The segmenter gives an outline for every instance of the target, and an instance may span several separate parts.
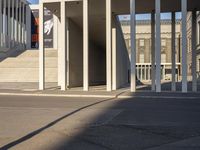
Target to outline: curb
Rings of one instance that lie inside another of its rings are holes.
[[[122,99],[139,98],[147,98],[162,99],[160,98],[165,99],[200,99],[200,97],[196,96],[197,97],[191,97],[169,96],[142,96],[138,95],[134,96],[118,95],[91,95],[93,94],[89,95],[73,94],[53,94],[37,93],[15,93],[3,92],[1,93],[0,91],[0,96],[26,96],[43,97],[58,97],[75,98],[111,98]]]
[[[43,97],[62,97],[77,98],[117,98],[117,96],[113,95],[84,95],[68,94],[52,94],[36,93],[0,93],[0,96],[31,96],[38,97],[36,96]]]
[[[200,97],[182,97],[176,96],[178,97],[170,96],[117,96],[117,98],[123,99],[138,98],[148,98],[161,99],[159,98],[166,99],[170,99],[168,98],[173,99],[200,99]]]

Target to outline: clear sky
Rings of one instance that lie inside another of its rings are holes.
[[[150,20],[151,18],[151,14],[138,14],[140,15],[136,15],[136,20]],[[161,15],[161,19],[171,19],[171,14],[169,13],[162,13]],[[120,15],[120,20],[130,20],[130,15],[122,15],[121,17]],[[179,13],[176,13],[176,19],[181,19],[181,13],[177,12]]]
[[[33,4],[36,4],[40,1],[38,0],[28,0],[29,2]]]
[[[136,19],[139,20],[150,20],[151,19],[151,15],[149,14],[144,14],[140,15],[136,15]],[[171,14],[169,13],[162,13],[161,15],[161,19],[171,19]],[[120,15],[120,20],[130,20],[130,15],[122,15],[121,17]],[[38,0],[28,0],[29,2],[33,4],[36,4],[40,1]],[[181,13],[176,13],[176,17],[177,19],[181,19]]]

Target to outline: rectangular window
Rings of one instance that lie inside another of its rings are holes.
[[[161,54],[161,63],[166,63],[166,54]]]
[[[140,63],[144,63],[144,54],[140,54],[140,58],[139,59]]]
[[[198,44],[200,44],[200,20],[198,23]]]
[[[145,39],[140,39],[139,42],[139,46],[144,46],[145,45],[144,42],[145,44],[144,40]]]
[[[166,46],[166,41],[167,40],[163,39],[161,41],[161,46]]]
[[[200,71],[200,58],[199,60],[199,73]]]

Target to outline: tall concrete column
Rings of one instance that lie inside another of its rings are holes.
[[[7,35],[7,19],[6,15],[7,17],[6,13],[7,1],[8,0],[4,0],[3,11],[3,46],[6,47],[7,47],[6,41]]]
[[[112,39],[111,34],[112,30],[111,32],[112,23],[111,18],[112,20],[111,16],[112,18],[111,9],[112,9],[111,4],[111,0],[106,0],[106,67],[107,65],[106,69],[106,73],[107,79],[106,77],[107,83],[107,91],[112,91],[112,57],[111,59],[112,53],[112,47],[111,43]]]
[[[66,89],[66,42],[65,44],[66,40],[66,11],[65,7],[66,3],[65,1],[61,1],[61,31],[62,29],[61,36],[62,38],[61,39],[62,43],[61,41],[61,48],[62,46],[61,51],[61,90],[65,91]]]
[[[130,4],[131,18],[131,61],[130,65],[131,63],[130,69],[131,67],[131,92],[136,92],[136,42],[135,44],[136,38],[136,22],[135,15],[136,17],[135,6],[135,0],[130,0]]]
[[[2,46],[2,40],[3,42],[2,37],[2,33],[3,29],[2,31],[3,23],[3,19],[2,15],[3,17],[2,12],[2,0],[0,0],[0,50]]]
[[[60,36],[61,30],[61,17],[59,20],[57,17],[57,21],[58,25],[57,23],[58,27],[56,32],[57,34],[57,38],[58,46],[57,44],[58,52],[58,86],[61,86],[61,65],[62,67],[61,63],[62,52],[61,54],[62,50],[61,52],[62,49],[61,44],[62,41]]]
[[[161,33],[160,16],[160,0],[155,0],[156,4],[156,34],[155,43],[156,59],[156,92],[161,92],[161,36],[160,32]]]
[[[26,4],[22,3],[22,47],[24,50],[25,42],[25,5]]]
[[[15,0],[12,0],[12,29],[11,38],[12,44],[11,42],[12,46],[13,48],[14,46],[14,35],[15,31],[14,22],[14,10]]]
[[[22,2],[19,0],[19,23],[18,28],[19,32],[18,30],[18,36],[20,48],[21,48],[22,40],[22,36],[21,38],[22,34]]]
[[[10,3],[11,0],[8,0],[8,9],[7,7],[8,13],[8,28],[7,26],[8,30],[8,47],[10,50],[11,46],[11,15],[10,11],[11,5],[10,6],[11,1]]]
[[[181,11],[182,15],[182,92],[185,93],[187,92],[187,26],[186,28],[187,24],[187,0],[181,0],[181,5],[182,11],[181,9],[182,13]]]
[[[26,5],[26,47],[27,49],[31,49],[31,31],[30,33],[31,29],[31,10],[29,6],[30,5]]]
[[[117,40],[116,42],[117,38],[117,34],[116,27],[113,27],[112,30],[112,90],[117,90],[117,46],[116,48]]]
[[[197,60],[196,55],[196,51],[197,39],[196,41],[197,37],[197,29],[196,31],[197,23],[197,16],[196,12],[197,14],[196,10],[193,10],[192,13],[192,90],[193,92],[197,92],[197,77],[196,73],[197,69],[196,58]]]
[[[39,88],[40,90],[44,90],[45,88],[45,62],[44,64],[45,60],[44,47],[44,22],[43,24],[44,20],[44,5],[41,1],[40,3],[39,6],[39,27],[40,25],[39,32]]]
[[[70,51],[69,53],[70,48],[69,46],[70,46],[69,42],[70,43],[69,39],[70,35],[69,20],[69,18],[67,18],[66,25],[66,36],[67,40],[66,45],[66,52],[67,58],[66,56],[67,62],[66,67],[67,73],[66,86],[69,87],[70,85],[70,63],[69,65],[70,61]]]
[[[88,21],[88,0],[83,0],[83,89],[84,91],[88,91],[89,89],[89,38],[88,34],[89,36]]]
[[[155,11],[152,11],[151,16],[151,90],[154,91],[155,91]]]
[[[172,12],[172,32],[171,37],[172,35],[171,41],[172,39],[171,44],[172,42],[171,47],[172,51],[171,51],[172,67],[172,80],[171,89],[172,91],[176,91],[176,43],[175,45],[176,41],[176,13],[174,12]]]
[[[19,17],[19,13],[18,8],[19,4],[19,0],[16,0],[15,13],[16,13],[15,26],[15,44],[19,43],[18,42],[18,27],[19,19],[18,21]]]
[[[53,29],[53,40],[54,38],[53,43],[53,47],[54,49],[58,49],[58,19],[56,15],[54,13],[53,16],[53,20],[54,24]]]

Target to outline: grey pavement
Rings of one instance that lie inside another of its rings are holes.
[[[62,150],[64,149],[75,150],[130,150],[195,150],[200,149],[200,100],[198,96],[190,99],[190,95],[183,98],[174,98],[148,97],[136,97],[128,99],[102,98],[76,98],[54,97],[8,96],[0,96],[0,145],[1,149],[11,149],[24,150],[28,149],[33,150]]]

